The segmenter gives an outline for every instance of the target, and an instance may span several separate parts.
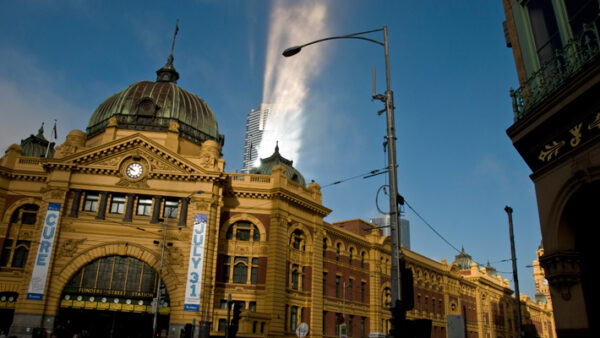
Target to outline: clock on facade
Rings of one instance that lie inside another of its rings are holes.
[[[143,167],[140,163],[136,162],[132,162],[134,163],[129,164],[126,169],[126,174],[128,177],[133,179],[138,178],[142,175],[143,171]]]

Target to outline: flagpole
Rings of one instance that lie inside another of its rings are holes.
[[[54,124],[51,137],[50,137],[51,139],[53,134],[55,141],[57,138],[57,132],[56,125],[57,121],[58,120],[54,119]],[[49,149],[52,141],[48,140],[48,143],[44,158],[48,158]]]

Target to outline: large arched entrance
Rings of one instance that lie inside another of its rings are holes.
[[[74,333],[78,333],[80,337],[117,337],[121,338],[152,337],[154,313],[158,309],[157,322],[158,331],[167,332],[169,323],[169,297],[164,286],[161,283],[159,302],[158,306],[153,306],[153,300],[157,290],[158,275],[151,266],[133,257],[123,256],[106,256],[93,261],[79,270],[66,285],[61,295],[60,307],[55,325],[55,331],[59,337],[72,337]]]
[[[598,215],[598,208],[600,205],[600,196],[597,191],[600,191],[600,182],[596,181],[582,186],[569,200],[563,212],[563,224],[569,228],[560,233],[567,240],[565,245],[571,245],[573,250],[579,253],[580,260],[581,282],[586,310],[591,332],[597,332],[598,328],[596,321],[598,312],[596,302],[599,298],[600,292],[597,286],[596,272],[598,239],[593,233],[600,224],[600,218]]]

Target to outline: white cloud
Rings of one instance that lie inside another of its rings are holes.
[[[260,158],[268,157],[272,152],[276,141],[279,141],[280,151],[286,157],[293,160],[296,165],[300,161],[299,157],[304,135],[304,129],[307,117],[311,112],[307,110],[304,101],[309,91],[308,84],[320,71],[324,55],[322,48],[309,48],[298,57],[284,58],[281,54],[284,49],[291,46],[308,42],[322,36],[327,36],[329,33],[327,25],[327,7],[322,3],[314,1],[306,2],[296,2],[291,6],[284,6],[288,3],[275,1],[271,13],[263,91],[263,103],[274,104],[267,122],[261,145],[258,150]]]

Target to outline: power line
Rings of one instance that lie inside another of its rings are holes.
[[[368,172],[354,176],[336,181],[328,184],[321,187],[321,189],[331,186],[335,185],[351,180],[361,177],[365,178],[369,178],[378,175],[386,173],[388,171],[388,167],[372,170]]]
[[[462,251],[458,249],[453,245],[445,238],[431,225],[407,202],[405,198],[404,200],[405,204],[414,212],[416,216],[420,219],[441,239],[452,248],[459,253]]]
[[[389,166],[380,169],[376,169],[368,172],[350,177],[333,182],[323,186],[320,188],[323,188],[339,184],[362,177],[364,179],[379,175],[384,174],[388,172]],[[438,231],[428,222],[402,197],[404,200],[404,202],[420,220],[444,242],[458,253],[462,253],[459,249],[451,243]],[[495,263],[499,263],[504,262],[511,261],[511,259],[504,259],[502,260],[492,262]],[[486,265],[474,260],[479,266],[484,266]],[[503,272],[497,271],[504,274],[508,272]]]
[[[419,219],[423,222],[441,239],[452,248],[459,253],[463,252],[453,245],[445,238],[430,224],[405,200],[407,199],[404,199],[405,204],[412,210]],[[504,259],[493,263],[497,263],[511,261],[511,259]],[[472,260],[482,267],[483,267],[487,266],[483,264],[482,263],[475,260]],[[503,273],[507,273],[509,272],[498,271],[496,272]]]

